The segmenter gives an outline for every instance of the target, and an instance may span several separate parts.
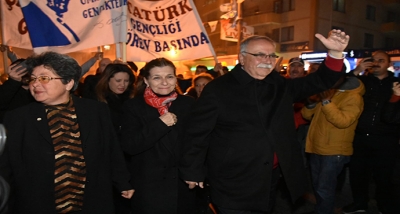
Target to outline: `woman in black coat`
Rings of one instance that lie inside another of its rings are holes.
[[[95,88],[96,95],[98,101],[106,103],[110,111],[112,121],[114,129],[117,134],[118,139],[121,140],[121,122],[123,118],[123,112],[122,107],[124,102],[134,96],[134,87],[135,77],[132,70],[125,64],[117,63],[112,63],[107,65],[104,69],[102,74]],[[121,198],[118,190],[114,188],[114,198],[115,208],[116,214],[128,214],[131,212],[130,203],[129,199]],[[125,160],[128,161],[129,157],[124,154]]]
[[[141,71],[145,83],[138,89],[138,93],[132,100],[128,100],[124,106],[124,120],[122,123],[122,147],[124,152],[131,155],[130,170],[132,178],[132,184],[135,189],[135,194],[132,198],[133,213],[148,214],[185,214],[194,213],[195,199],[195,194],[193,190],[189,190],[184,182],[178,178],[178,171],[177,164],[180,157],[180,151],[182,135],[185,121],[189,111],[194,101],[192,98],[179,94],[176,90],[177,79],[175,73],[175,67],[171,61],[163,58],[159,58],[149,62]]]
[[[96,86],[96,92],[97,100],[101,102],[107,103],[110,110],[112,121],[116,132],[120,140],[120,130],[123,113],[122,107],[124,102],[129,99],[134,97],[134,87],[135,77],[132,70],[128,66],[124,64],[117,63],[115,64],[109,64],[104,70],[102,76]]]
[[[130,199],[134,191],[129,183],[130,177],[115,133],[111,121],[109,111],[106,105],[93,100],[81,99],[70,95],[77,87],[80,76],[81,69],[75,60],[67,56],[52,52],[47,52],[37,56],[30,57],[26,61],[28,73],[30,77],[29,84],[30,92],[36,101],[7,113],[4,122],[7,132],[7,140],[5,149],[0,158],[0,173],[9,183],[11,187],[10,209],[9,213],[18,214],[44,214],[67,213],[81,214],[92,213],[107,214],[114,213],[112,190],[113,185],[118,189],[121,196]]]

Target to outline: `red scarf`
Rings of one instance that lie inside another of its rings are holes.
[[[162,115],[168,112],[168,109],[171,104],[171,102],[175,100],[176,99],[178,95],[175,91],[170,94],[167,96],[160,97],[155,94],[150,88],[151,87],[147,87],[145,90],[144,95],[145,102],[149,105],[157,109],[160,114],[161,115]]]

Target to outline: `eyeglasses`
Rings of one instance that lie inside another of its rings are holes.
[[[65,79],[63,78],[58,78],[46,76],[42,76],[34,77],[31,76],[28,82],[30,83],[28,84],[32,84],[36,82],[37,79],[40,83],[44,84],[47,84],[50,80],[59,79]]]
[[[254,56],[258,59],[260,60],[265,59],[274,59],[279,58],[279,56],[275,54],[268,54],[270,55],[261,53],[257,54],[251,53],[244,51],[242,53],[250,54],[250,55]]]

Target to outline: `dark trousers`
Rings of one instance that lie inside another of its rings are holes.
[[[376,184],[376,198],[379,210],[384,213],[392,209],[391,204],[393,199],[392,195],[393,191],[392,178],[395,161],[396,151],[398,143],[398,137],[392,136],[381,136],[356,134],[353,143],[354,152],[349,165],[350,181],[354,201],[359,207],[367,209],[368,208],[369,194],[369,183],[372,177]]]
[[[342,170],[344,165],[350,161],[350,156],[336,155],[324,155],[310,154],[310,161],[312,177],[312,181],[317,202],[315,209],[315,214],[333,214],[334,212],[335,199],[337,180],[338,175],[340,174]]]
[[[226,208],[221,207],[217,207],[218,211],[218,214],[268,214],[272,213],[272,210],[275,204],[276,200],[276,192],[278,181],[279,181],[280,171],[279,167],[272,171],[271,188],[271,190],[269,194],[268,211],[268,212],[263,211],[251,210],[237,210]]]
[[[400,143],[397,147],[397,150],[396,161],[392,178],[393,186],[394,184],[393,191],[394,195],[393,200],[394,208],[395,212],[396,210],[399,211],[400,209]]]

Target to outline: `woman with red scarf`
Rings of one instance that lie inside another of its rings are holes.
[[[133,99],[127,101],[124,106],[124,118],[122,124],[122,147],[125,152],[131,156],[129,166],[132,178],[131,182],[135,189],[135,193],[132,199],[132,205],[133,213],[147,214],[182,214],[195,213],[195,192],[188,189],[186,184],[178,178],[178,170],[177,166],[180,155],[180,149],[182,142],[184,124],[194,100],[190,97],[182,95],[177,87],[176,68],[172,62],[164,58],[157,58],[147,63],[141,71],[140,75],[144,78],[144,84],[138,87],[138,92]]]

